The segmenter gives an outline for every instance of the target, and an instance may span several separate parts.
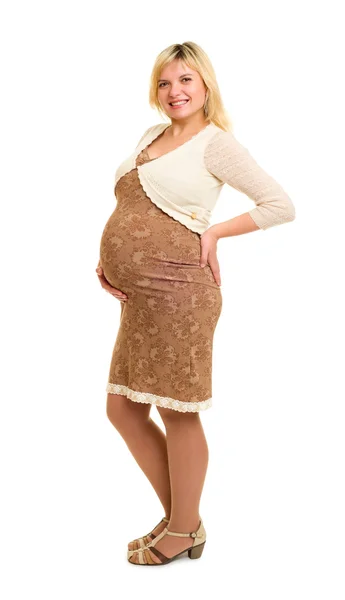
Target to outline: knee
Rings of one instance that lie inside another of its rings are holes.
[[[107,417],[117,430],[121,430],[127,427],[132,427],[137,422],[143,422],[149,418],[150,405],[136,403],[123,395],[107,393],[106,413]]]
[[[111,423],[115,426],[120,425],[123,420],[124,415],[125,411],[125,403],[129,401],[126,396],[116,394],[112,394],[108,393],[107,396],[106,410],[106,414]]]

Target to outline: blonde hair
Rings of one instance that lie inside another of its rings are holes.
[[[198,44],[188,41],[181,44],[174,44],[169,46],[159,53],[154,64],[150,80],[149,99],[149,103],[152,108],[156,108],[161,116],[167,116],[162,107],[158,99],[158,82],[162,69],[173,60],[179,59],[191,68],[199,73],[206,87],[206,100],[204,106],[205,117],[206,119],[225,131],[232,131],[232,123],[227,112],[224,107],[213,67],[210,60],[204,50]]]

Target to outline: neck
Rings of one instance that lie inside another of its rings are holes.
[[[206,127],[210,122],[209,120],[206,120],[204,116],[197,116],[184,119],[171,119],[171,124],[168,128],[169,134],[172,137],[181,137],[181,138],[193,135],[197,133]]]

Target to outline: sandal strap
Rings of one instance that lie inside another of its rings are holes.
[[[144,547],[141,547],[134,550],[128,550],[127,552],[127,556],[130,557],[137,553],[139,554],[139,557],[141,555],[149,548],[156,545],[156,544],[166,533],[168,528],[164,528],[162,532],[159,534]]]
[[[167,535],[175,536],[180,537],[190,537],[195,533],[187,533],[173,532],[169,530],[168,529]]]
[[[169,523],[169,519],[168,519],[165,517],[163,517],[159,523],[154,527],[154,529],[159,526],[162,522],[166,522]],[[150,533],[146,535],[151,535],[151,533]]]
[[[197,532],[185,533],[174,532],[168,531],[167,534],[168,535],[180,537],[190,537],[194,538],[201,537],[201,535],[199,536]]]
[[[165,555],[156,548],[153,546],[152,545],[149,549],[149,551],[156,555],[160,560],[163,563],[169,560]]]
[[[155,537],[146,547],[147,548],[149,548],[156,545],[158,542],[158,541],[164,537],[168,530],[167,531],[167,527],[165,527],[162,532]]]
[[[200,530],[202,521],[199,522],[198,530],[193,532],[187,533],[173,532],[169,530],[167,531],[167,535],[170,535],[180,537],[191,537],[193,538],[202,537],[202,533],[201,532],[199,536],[198,534],[199,530]]]

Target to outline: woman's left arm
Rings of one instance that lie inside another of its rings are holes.
[[[229,235],[246,233],[250,230],[260,229],[265,230],[273,226],[285,223],[295,219],[295,208],[289,196],[279,183],[260,166],[251,155],[247,148],[238,141],[232,132],[220,131],[213,136],[206,147],[204,155],[204,164],[208,171],[223,182],[228,184],[235,189],[246,194],[257,206],[243,215],[249,215],[257,227],[250,228],[251,221],[246,218],[235,222],[236,233],[230,232]],[[245,229],[241,231],[241,221]]]
[[[207,170],[221,181],[228,184],[235,189],[245,194],[256,203],[256,207],[249,211],[222,223],[213,225],[201,235],[201,266],[209,262],[216,280],[220,285],[219,267],[216,255],[216,243],[220,238],[243,234],[260,229],[265,230],[271,227],[295,220],[295,208],[290,198],[281,185],[260,166],[251,155],[246,147],[241,144],[235,137],[232,132],[224,131],[219,131],[211,139],[206,146],[204,154],[204,163]]]

